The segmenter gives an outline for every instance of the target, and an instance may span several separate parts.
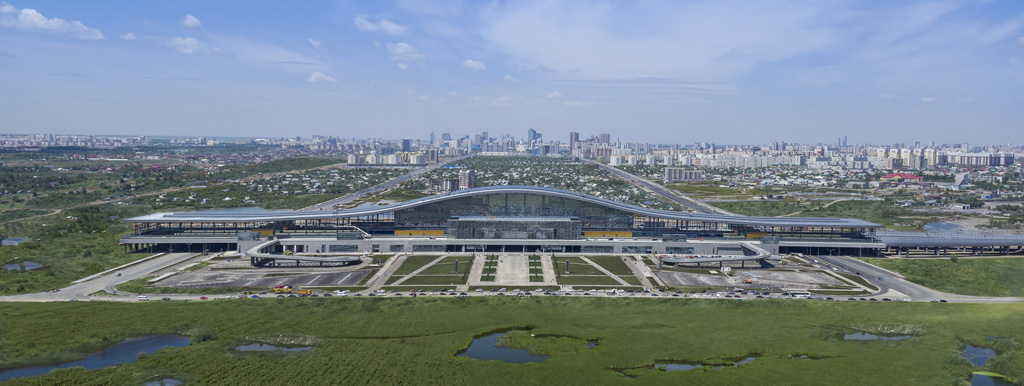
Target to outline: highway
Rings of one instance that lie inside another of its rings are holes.
[[[169,253],[152,259],[113,271],[107,274],[66,287],[56,292],[46,292],[6,296],[0,296],[0,301],[67,301],[72,299],[81,300],[135,300],[134,297],[100,295],[95,297],[89,295],[102,291],[114,292],[114,287],[118,284],[140,278],[152,276],[156,272],[183,262],[198,255],[194,253]]]
[[[943,299],[953,302],[988,303],[1001,302],[1021,302],[1022,298],[1008,297],[983,297],[952,294],[939,291],[908,281],[892,272],[851,257],[841,256],[826,256],[816,255],[814,258],[863,277],[869,282],[879,288],[877,296],[908,298],[918,301],[928,301],[932,299]],[[894,295],[892,291],[898,292],[904,296]]]
[[[379,193],[388,190],[405,182],[450,163],[460,161],[472,155],[466,155],[453,158],[450,158],[434,164],[414,169],[397,177],[371,187],[343,196],[300,209],[301,211],[310,210],[331,210],[338,206],[354,201],[366,195]]]
[[[664,187],[659,184],[644,178],[593,160],[581,159],[584,162],[595,165],[632,184],[645,190],[658,195],[671,202],[698,213],[734,215],[734,214],[696,200]]]

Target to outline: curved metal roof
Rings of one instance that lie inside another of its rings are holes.
[[[756,217],[680,212],[644,208],[587,195],[558,189],[544,187],[507,185],[474,188],[430,196],[394,204],[367,208],[342,209],[330,211],[326,210],[258,213],[227,213],[220,211],[158,213],[127,219],[130,222],[253,222],[303,220],[371,216],[448,200],[479,195],[513,193],[538,194],[573,199],[639,215],[673,220],[758,226],[863,228],[882,228],[881,225],[857,219],[792,217]]]

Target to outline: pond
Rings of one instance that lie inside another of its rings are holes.
[[[28,241],[28,238],[9,237],[4,239],[0,243],[4,246],[13,246]]]
[[[45,265],[30,261],[26,261],[21,263],[8,264],[3,266],[5,270],[20,271],[28,271],[41,268]]]
[[[1002,377],[995,375],[982,374],[977,372],[972,375],[970,382],[971,386],[1013,386],[1013,383],[1006,380]]]
[[[854,332],[856,333],[845,334],[843,340],[858,341],[878,340],[891,341],[896,341],[903,340],[911,338],[911,335],[884,336],[867,333],[859,332]]]
[[[273,351],[294,352],[298,352],[312,350],[313,347],[309,346],[291,347],[280,347],[268,344],[258,343],[250,343],[252,344],[238,345],[235,349],[239,351],[255,351],[260,352]]]
[[[498,341],[508,332],[499,332],[473,339],[470,345],[464,350],[456,354],[456,356],[462,356],[480,360],[496,360],[508,363],[520,364],[527,363],[538,363],[550,358],[546,355],[535,355],[531,354],[525,349],[520,349],[498,346]],[[508,331],[511,332],[523,332],[521,331]]]
[[[933,223],[928,223],[923,226],[924,230],[931,232],[953,232],[962,229],[960,225],[952,223],[942,222],[937,222]]]
[[[994,350],[990,348],[975,347],[970,345],[966,345],[962,352],[962,356],[970,362],[974,367],[982,367],[990,359],[995,356]]]
[[[17,368],[0,371],[0,382],[16,378],[43,375],[54,369],[76,367],[82,367],[86,369],[95,369],[108,367],[120,363],[128,363],[136,361],[140,353],[152,353],[166,347],[184,347],[190,345],[190,337],[181,335],[153,335],[126,339],[104,350],[75,361],[52,365]]]

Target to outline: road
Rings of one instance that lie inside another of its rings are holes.
[[[906,280],[887,270],[851,257],[839,256],[820,256],[813,256],[820,260],[855,274],[859,274],[869,282],[879,288],[878,296],[887,296],[894,291],[904,295],[899,297],[904,298],[908,297],[916,301],[928,301],[932,299],[943,299],[953,302],[987,303],[1020,302],[1022,298],[1006,297],[984,297],[953,294],[938,291]]]
[[[413,169],[402,175],[379,184],[356,192],[307,207],[299,210],[331,210],[338,206],[354,201],[368,194],[373,194],[385,191],[397,186],[405,182],[450,163],[460,161],[472,155],[466,155],[448,159],[425,167]]]
[[[89,295],[105,290],[111,292],[117,284],[136,279],[154,276],[161,271],[173,269],[200,254],[192,253],[172,253],[150,259],[146,261],[112,271],[81,283],[72,285],[59,291],[8,296],[0,296],[0,301],[21,301],[38,302],[79,300],[128,301],[138,301],[136,294],[98,295],[94,296]],[[852,258],[832,256],[813,256],[818,260],[855,273],[860,272],[862,276],[881,290],[872,297],[880,298],[884,297],[899,299],[909,298],[915,301],[928,301],[932,299],[943,299],[953,302],[976,303],[997,303],[1020,302],[1024,299],[1007,297],[981,297],[950,294],[930,289],[899,278],[893,273],[867,263]],[[693,294],[662,292],[636,293],[622,293],[617,297],[677,297],[682,298],[697,297],[720,298],[722,294]],[[371,288],[360,292],[366,295],[380,288],[387,279],[402,264],[396,260],[384,267],[386,271]],[[160,295],[148,295],[153,301],[164,297],[173,300],[199,300],[205,296],[200,294]],[[467,292],[467,296],[488,296],[497,294],[488,292]],[[222,295],[205,295],[209,298],[237,298],[239,295]],[[755,300],[756,296],[749,294],[735,295],[744,300]],[[570,293],[561,292],[556,295],[583,295],[581,291]],[[614,296],[606,293],[589,293],[590,296]],[[394,297],[396,293],[389,293],[381,296]],[[261,297],[273,297],[276,295],[264,295]],[[524,289],[532,286],[523,284]]]
[[[583,161],[595,165],[632,184],[645,190],[658,195],[671,202],[679,205],[692,211],[701,213],[733,215],[733,213],[728,212],[686,196],[647,179],[607,165],[593,160],[581,159]]]
[[[86,281],[66,287],[56,292],[47,292],[7,296],[0,296],[0,301],[67,301],[71,299],[84,300],[134,300],[134,298],[122,296],[110,296],[106,295],[90,296],[91,294],[103,291],[114,292],[114,288],[117,284],[141,278],[152,276],[156,272],[166,268],[183,262],[198,255],[194,253],[170,253],[102,275]]]

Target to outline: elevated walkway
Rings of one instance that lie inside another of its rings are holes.
[[[251,247],[246,250],[245,255],[250,257],[250,261],[253,266],[262,266],[271,263],[277,263],[278,260],[283,260],[294,261],[297,266],[302,262],[320,263],[321,267],[324,263],[345,264],[350,264],[362,261],[362,255],[343,255],[321,256],[299,255],[290,255],[260,252],[264,249],[278,244],[280,241],[275,239],[262,242]]]

